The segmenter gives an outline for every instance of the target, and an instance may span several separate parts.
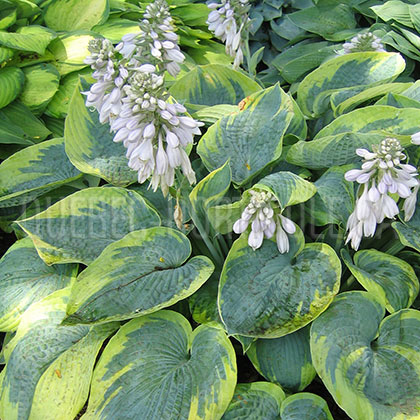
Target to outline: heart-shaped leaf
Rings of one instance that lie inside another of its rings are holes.
[[[19,68],[15,67],[6,67],[4,68],[0,68],[0,90],[2,93],[0,99],[0,108],[3,108],[13,101],[17,97],[21,91],[23,87],[25,78],[23,72]]]
[[[250,346],[246,353],[256,369],[263,376],[269,381],[275,383],[292,392],[297,392],[306,388],[312,381],[316,374],[315,370],[312,364],[309,343],[309,325],[290,334],[274,339],[256,339]]]
[[[210,127],[199,143],[197,150],[204,164],[210,172],[219,168],[229,159],[232,172],[232,180],[241,186],[263,169],[266,165],[280,157],[282,149],[282,139],[294,115],[292,99],[277,85],[261,91],[248,97],[244,106],[239,112],[223,117]]]
[[[274,338],[283,336],[301,328],[317,317],[328,307],[339,288],[341,272],[341,264],[336,254],[330,246],[320,243],[313,243],[305,245],[302,232],[298,230],[290,239],[290,251],[286,254],[280,254],[274,239],[264,241],[262,246],[255,251],[247,244],[247,238],[244,234],[234,242],[225,262],[220,280],[218,302],[220,314],[229,334],[238,334],[251,337]]]
[[[150,313],[171,305],[193,294],[210,276],[214,269],[213,263],[205,256],[196,256],[186,262],[191,253],[191,245],[187,237],[178,230],[161,227],[133,231],[120,240],[110,244],[94,262],[80,274],[72,289],[71,297],[67,312],[68,316],[65,321],[68,324],[89,323],[128,319]]]
[[[73,420],[87,400],[93,367],[98,353],[104,340],[116,329],[117,325],[113,323],[91,328],[84,326],[65,327],[60,325],[65,313],[69,290],[64,288],[52,294],[41,301],[32,305],[24,314],[16,334],[5,349],[5,358],[7,365],[0,378],[0,418],[11,420],[35,419],[52,420]]]
[[[101,177],[111,184],[119,186],[126,186],[136,181],[137,177],[137,173],[128,167],[128,161],[126,157],[126,151],[122,143],[117,143],[113,142],[114,135],[111,133],[107,124],[100,124],[97,111],[91,112],[86,108],[83,97],[79,91],[81,84],[76,88],[69,106],[68,115],[66,119],[65,132],[66,153],[73,164],[82,172]]]
[[[362,85],[367,86],[373,86],[393,81],[405,68],[405,61],[401,55],[396,53],[380,52],[363,52],[343,55],[327,61],[312,72],[299,84],[297,95],[298,99],[298,103],[305,115],[312,117],[318,117],[328,109],[330,96],[341,89]]]
[[[116,187],[93,187],[79,191],[54,204],[44,211],[26,219],[17,222],[20,227],[31,237],[41,257],[49,264],[71,262],[81,262],[87,265],[94,261],[109,244],[124,237],[129,232],[154,226],[161,224],[159,217],[151,207],[147,205],[142,197],[135,192]]]
[[[412,309],[401,310],[383,319],[386,310],[370,293],[357,291],[339,294],[327,311],[314,321],[311,330],[311,350],[313,363],[318,374],[336,401],[347,413],[354,420],[379,419],[383,420],[408,419],[418,419],[420,403],[420,350],[419,346],[420,330],[420,312]]]
[[[4,207],[15,206],[29,202],[48,191],[75,180],[83,176],[70,162],[64,150],[64,139],[52,139],[26,148],[16,153],[1,163],[0,168],[0,207]]]
[[[105,349],[94,372],[88,409],[82,420],[115,420],[116,418],[158,420],[184,419],[205,420],[220,420],[232,397],[236,383],[236,361],[234,349],[223,330],[205,325],[199,326],[193,333],[189,323],[181,314],[170,311],[161,311],[156,313],[133,320],[125,324],[111,340]]]
[[[40,300],[55,291],[67,287],[74,280],[77,274],[77,265],[71,265],[67,264],[50,267],[45,264],[39,257],[31,239],[25,238],[14,243],[3,256],[0,261],[0,294],[2,298],[0,301],[0,331],[14,331],[17,327],[24,312],[31,304]]]
[[[390,313],[406,308],[410,307],[418,294],[419,290],[419,281],[413,269],[409,264],[397,257],[372,249],[359,251],[354,254],[354,264],[348,252],[343,249],[341,253],[343,260],[351,272],[363,287],[377,297]]]

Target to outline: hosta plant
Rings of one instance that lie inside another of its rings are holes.
[[[267,420],[412,420],[420,418],[420,244],[419,173],[420,155],[419,8],[416,1],[247,0],[165,0],[149,1],[125,0],[0,0],[0,223],[2,242],[0,265],[0,420]]]

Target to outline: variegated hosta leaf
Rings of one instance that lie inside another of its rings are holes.
[[[325,400],[317,395],[310,393],[302,392],[288,397],[283,401],[281,409],[281,420],[334,420]]]
[[[71,262],[81,262],[87,265],[94,261],[109,244],[120,239],[132,231],[152,227],[160,224],[160,218],[154,210],[146,204],[143,198],[135,192],[116,187],[95,187],[82,190],[68,196],[42,212],[16,223],[31,237],[41,257],[48,264]]]
[[[359,87],[341,90],[331,95],[331,105],[335,115],[337,116],[350,111],[357,107],[357,106],[375,98],[391,93],[399,94],[408,88],[413,83],[386,83],[378,86],[368,87],[363,86]]]
[[[232,174],[232,180],[241,186],[262,170],[266,165],[280,157],[282,149],[282,139],[294,115],[294,108],[291,98],[277,85],[258,92],[246,98],[244,106],[236,113],[222,118],[209,128],[198,144],[197,151],[208,170],[212,171],[219,168],[229,159]]]
[[[410,307],[418,294],[419,290],[419,281],[412,267],[407,263],[399,258],[373,249],[367,250],[362,250],[355,253],[353,263],[348,252],[343,249],[341,253],[343,260],[351,272],[363,287],[374,295],[386,308],[391,313]]]
[[[327,311],[314,321],[311,330],[311,350],[313,363],[318,374],[336,401],[348,414],[354,420],[378,419],[383,420],[401,420],[418,419],[420,402],[420,312],[412,309],[401,310],[383,319],[386,310],[370,293],[357,291],[339,294]]]
[[[236,105],[245,97],[261,90],[261,86],[253,80],[244,74],[233,69],[229,66],[218,64],[211,64],[203,66],[197,66],[192,70],[178,80],[171,86],[170,91],[171,95],[179,102],[186,103],[188,107],[192,107],[198,109],[204,106],[209,106],[221,104],[227,104]]]
[[[104,340],[116,329],[116,324],[108,324],[92,328],[81,326],[66,327],[60,325],[65,313],[69,290],[64,288],[52,294],[41,301],[32,305],[24,314],[16,334],[5,349],[6,367],[0,378],[0,418],[10,420],[73,420],[85,403],[88,396],[94,363]]]
[[[305,180],[299,176],[291,172],[279,172],[266,176],[253,186],[253,188],[262,189],[271,192],[276,198],[280,204],[281,208],[284,209],[285,207],[295,205],[309,200],[316,192],[316,187],[312,183]]]
[[[297,204],[307,201],[315,194],[316,188],[313,183],[307,181],[292,172],[284,171],[271,174],[263,178],[250,189],[258,188],[270,192],[276,197],[282,209]],[[249,192],[251,190],[246,190],[243,194],[242,199],[231,204],[223,204],[218,206],[210,207],[207,212],[209,220],[216,231],[225,234],[232,231],[233,224],[241,217],[241,213],[249,203],[251,196]]]
[[[42,63],[24,68],[23,70],[25,77],[25,83],[19,98],[21,102],[38,115],[43,113],[43,112],[57,91],[59,86],[60,76],[55,66],[51,64]]]
[[[96,35],[95,33],[89,32],[73,31],[75,32],[66,32],[51,42],[48,49],[54,55],[55,61],[54,63],[61,76],[65,75],[72,72],[77,71],[88,66],[84,62],[84,60],[90,53],[88,49],[88,45],[91,40],[95,39]]]
[[[282,389],[277,385],[266,382],[256,382],[252,383],[245,383],[236,385],[234,396],[221,420],[237,420],[242,419],[265,420],[280,420],[279,416],[282,403],[286,397]]]
[[[30,238],[25,238],[14,243],[3,256],[0,261],[0,295],[2,298],[0,301],[0,331],[14,331],[17,327],[20,321],[22,315],[31,304],[40,300],[55,291],[69,286],[75,278],[77,274],[77,265],[58,265],[51,267],[48,266],[40,259]]]
[[[48,191],[70,182],[82,176],[82,174],[72,165],[64,151],[64,139],[52,139],[26,148],[16,153],[1,163],[0,168],[0,207],[9,207],[27,203]]]
[[[109,2],[106,0],[91,0],[87,2],[83,0],[57,0],[47,6],[46,11],[44,15],[45,23],[49,28],[59,31],[86,30],[90,30],[94,26],[98,24],[103,23],[107,20],[109,12]]]
[[[195,224],[200,223],[206,223],[208,211],[208,209],[216,204],[225,195],[229,188],[231,183],[231,171],[229,163],[227,161],[222,167],[213,171],[196,185],[189,196],[190,201],[193,211],[192,218]]]
[[[225,262],[220,280],[218,300],[219,312],[229,334],[238,334],[251,337],[270,338],[280,337],[302,328],[318,316],[328,307],[339,288],[341,272],[340,261],[331,247],[321,243],[313,243],[305,245],[302,232],[298,229],[294,235],[290,237],[290,251],[286,254],[280,254],[274,239],[264,241],[262,246],[255,251],[247,244],[247,238],[244,234],[234,242]]]
[[[354,209],[354,184],[345,180],[344,176],[345,172],[353,168],[350,164],[349,166],[342,166],[332,167],[319,177],[314,183],[316,190],[315,196],[306,204],[306,208],[314,221],[313,223],[319,226],[323,226],[329,224],[339,224],[342,228],[346,226],[348,218]]]
[[[298,103],[304,114],[310,117],[318,117],[328,109],[330,96],[341,89],[362,85],[371,86],[393,81],[405,68],[405,62],[402,56],[397,53],[379,52],[363,52],[343,55],[327,61],[312,72],[299,84],[298,91]]]
[[[122,320],[144,315],[172,305],[194,293],[210,276],[214,269],[213,263],[205,256],[196,256],[186,262],[191,253],[191,245],[187,237],[178,230],[161,227],[133,231],[120,240],[110,244],[94,262],[79,275],[76,282],[73,286],[65,323],[70,324],[102,322],[112,320]]]
[[[19,33],[2,31],[0,33],[0,45],[20,51],[36,52],[37,54],[41,55],[45,54],[46,48],[49,44],[56,36],[53,31],[41,26],[35,25],[28,26],[23,26],[19,28]]]
[[[306,388],[312,381],[316,374],[315,370],[312,365],[309,342],[309,325],[295,332],[276,339],[258,339],[252,343],[246,353],[256,369],[263,376],[269,381],[279,384],[284,388],[292,392],[300,391]]]
[[[411,135],[418,131],[418,122],[420,118],[420,109],[409,108],[401,109],[383,105],[376,105],[355,110],[339,117],[318,132],[313,141],[306,142],[301,141],[293,145],[288,152],[287,160],[291,163],[313,169],[327,168],[353,162],[359,162],[361,158],[354,153],[357,148],[371,148],[373,144],[378,144],[386,137],[398,138],[404,148],[411,144]]]
[[[215,272],[204,285],[189,297],[188,301],[190,310],[193,320],[199,324],[202,324],[210,322],[217,322],[221,323],[217,305],[218,283],[218,277]]]
[[[223,330],[205,325],[200,326],[192,332],[190,324],[181,314],[170,311],[162,311],[130,321],[125,324],[111,340],[105,349],[95,369],[88,408],[82,420],[108,420],[125,419],[170,420],[175,419],[220,420],[232,397],[236,383],[236,361],[234,349]]]
[[[0,102],[0,109],[6,106],[14,100],[18,96],[21,91],[23,87],[25,78],[22,70],[16,67],[7,67],[3,68],[0,68],[0,89],[1,93]]]
[[[137,177],[137,173],[129,168],[124,146],[120,143],[113,142],[114,135],[109,131],[109,125],[100,123],[98,113],[92,112],[86,108],[83,97],[79,91],[83,85],[79,84],[75,90],[69,106],[65,129],[65,138],[66,152],[73,164],[80,170],[85,173],[91,174],[102,178],[113,185],[122,186],[128,185],[136,181]],[[84,91],[90,88],[86,85]]]
[[[415,213],[409,222],[396,222],[392,223],[392,227],[395,229],[402,244],[409,247],[414,249],[420,252],[420,201],[417,200]]]

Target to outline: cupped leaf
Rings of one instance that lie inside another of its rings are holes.
[[[78,84],[79,80],[79,75],[90,75],[92,71],[89,67],[80,71],[71,73],[67,75],[60,81],[60,85],[57,91],[48,105],[46,112],[46,114],[56,118],[64,118],[67,116],[69,105],[75,89]]]
[[[378,144],[386,137],[398,138],[403,147],[409,146],[411,142],[411,137],[418,129],[418,122],[420,118],[420,109],[409,108],[401,109],[390,106],[376,105],[355,110],[337,118],[318,132],[313,141],[306,142],[302,141],[292,145],[287,155],[287,162],[313,169],[327,168],[360,161],[354,150],[358,148],[371,148],[373,144]]]
[[[196,185],[190,194],[189,197],[192,209],[192,218],[195,224],[201,224],[206,222],[208,209],[216,204],[220,200],[221,200],[228,190],[231,183],[231,171],[229,162],[226,162],[222,167],[213,171]]]
[[[83,175],[72,165],[64,151],[64,139],[52,139],[26,148],[16,153],[1,163],[0,168],[0,207],[15,206],[29,202],[48,191],[79,178]]]
[[[419,344],[420,330],[420,311],[407,309],[396,312],[382,320],[386,310],[370,293],[357,291],[340,294],[325,313],[312,323],[311,334],[311,350],[313,363],[318,374],[335,400],[348,414],[354,420],[377,419],[385,420],[408,419],[417,419],[420,405],[420,348]]]
[[[234,420],[245,419],[266,420],[278,420],[280,412],[281,405],[286,396],[282,389],[277,385],[266,382],[241,383],[236,386],[234,396],[221,420]]]
[[[392,226],[398,234],[399,239],[403,245],[407,246],[416,250],[420,253],[420,202],[417,200],[416,209],[412,218],[407,222],[393,222]]]
[[[87,265],[94,261],[109,244],[120,239],[133,230],[145,229],[160,224],[160,218],[154,210],[146,204],[143,198],[135,192],[116,187],[93,187],[84,189],[73,194],[54,204],[46,210],[31,217],[17,222],[20,227],[31,237],[41,257],[48,264],[72,262],[80,262]]]
[[[0,68],[0,89],[1,93],[0,100],[0,108],[3,108],[13,101],[17,97],[21,91],[23,87],[25,78],[23,72],[19,68],[15,67],[6,67],[4,68]]]
[[[289,206],[295,205],[309,200],[316,192],[316,188],[313,183],[307,181],[292,172],[282,171],[266,176],[253,186],[253,188],[266,190],[270,192],[275,196],[281,207],[283,209]]]
[[[3,297],[0,301],[0,331],[14,331],[17,327],[24,312],[32,303],[39,301],[56,290],[64,288],[70,285],[77,275],[77,265],[60,265],[52,267],[47,266],[39,257],[31,239],[25,238],[14,243],[3,256],[0,261],[0,295]]]
[[[194,419],[199,420],[220,420],[233,395],[236,382],[236,361],[234,349],[223,330],[205,325],[200,326],[193,333],[189,323],[181,314],[170,311],[162,311],[133,320],[125,324],[111,340],[105,349],[94,372],[88,409],[82,420],[113,420],[117,418],[138,418],[150,420]]]
[[[328,407],[328,405],[324,399],[315,394],[303,392],[290,396],[283,401],[281,409],[281,420],[334,420]]]
[[[277,384],[291,392],[296,392],[305,389],[312,381],[316,374],[315,370],[312,364],[309,343],[309,325],[290,334],[274,339],[256,339],[250,346],[246,353],[249,358],[259,373],[269,381]]]
[[[20,101],[31,110],[39,114],[42,113],[50,101],[57,91],[59,86],[60,75],[57,70],[56,67],[51,64],[42,63],[24,68],[25,82],[23,89],[20,95]]]
[[[298,230],[290,239],[290,251],[286,254],[280,254],[274,239],[264,241],[262,246],[255,251],[248,245],[246,235],[242,235],[233,245],[226,259],[220,279],[218,300],[219,312],[229,334],[239,334],[244,336],[264,338],[277,338],[302,328],[318,316],[327,308],[338,291],[340,282],[341,266],[339,259],[331,247],[321,243],[304,244],[303,234]]]
[[[344,173],[353,167],[349,166],[336,166],[329,169],[314,183],[317,190],[315,196],[307,203],[306,208],[313,219],[315,224],[321,226],[329,224],[339,224],[342,228],[346,226],[348,218],[354,209],[355,196],[353,183],[345,180]]]
[[[117,143],[113,142],[114,135],[110,133],[109,125],[100,123],[98,113],[89,111],[86,107],[82,96],[78,89],[82,86],[76,87],[69,108],[65,128],[66,152],[73,164],[80,170],[85,173],[91,174],[102,178],[113,185],[122,186],[128,185],[136,181],[137,177],[137,173],[128,167],[128,161],[126,157],[126,151],[122,143]]]
[[[242,99],[256,92],[261,90],[261,86],[257,83],[247,76],[233,69],[229,66],[218,64],[211,64],[203,66],[197,66],[173,84],[170,89],[171,95],[179,102],[195,105],[198,109],[197,105],[206,106],[225,104],[237,105]]]
[[[2,372],[0,398],[0,417],[9,420],[34,420],[38,419],[53,420],[73,420],[85,403],[88,396],[94,363],[104,340],[116,329],[116,324],[109,324],[92,328],[84,326],[63,327],[59,325],[64,316],[69,290],[63,289],[56,292],[39,302],[32,305],[24,314],[16,334],[5,349],[6,369]]]
[[[177,230],[163,227],[155,227],[132,232],[107,247],[98,258],[81,273],[73,287],[67,311],[68,316],[64,322],[68,324],[104,322],[111,320],[122,320],[144,315],[172,305],[194,293],[210,276],[214,269],[213,263],[205,256],[196,256],[187,261],[192,251],[190,242],[186,236]]]
[[[32,26],[24,26],[19,29],[19,33],[13,32],[0,32],[0,45],[20,51],[34,52],[41,55],[45,54],[45,50],[50,43],[56,36],[53,32],[41,26],[34,25]]]
[[[239,185],[244,184],[271,162],[279,158],[282,150],[282,139],[294,115],[293,104],[290,98],[278,84],[248,97],[244,106],[239,112],[222,118],[210,127],[199,143],[197,150],[208,170],[212,171],[220,167],[229,159],[232,172],[232,180]]]
[[[350,256],[344,249],[341,253],[343,260],[354,276],[365,289],[375,295],[380,302],[385,306],[388,312],[392,313],[402,309],[410,307],[418,294],[419,290],[419,281],[413,269],[409,264],[397,257],[373,249],[368,250],[362,250],[355,253],[353,263]]]
[[[47,7],[44,17],[46,25],[50,28],[59,31],[70,31],[83,29],[88,30],[98,24],[105,22],[109,13],[109,0],[56,0]]]
[[[48,48],[50,52],[54,55],[55,60],[54,64],[62,77],[67,74],[81,69],[88,66],[84,63],[84,59],[90,54],[88,47],[89,42],[97,36],[95,33],[83,31],[74,31],[65,33],[52,41]]]
[[[367,86],[372,86],[376,84],[381,84],[393,81],[405,68],[405,62],[401,55],[396,53],[378,52],[363,52],[361,53],[353,53],[340,56],[328,61],[309,74],[299,85],[298,90],[298,103],[305,115],[312,117],[316,117],[328,110],[330,95],[341,89],[364,85]]]

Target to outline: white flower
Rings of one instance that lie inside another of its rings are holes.
[[[244,233],[250,224],[251,226],[251,231],[248,237],[248,245],[255,250],[259,248],[262,244],[264,237],[268,239],[272,237],[277,231],[276,238],[277,246],[280,253],[285,253],[289,251],[289,242],[288,235],[293,235],[296,230],[296,226],[292,221],[281,214],[281,210],[276,198],[269,192],[264,191],[250,190],[251,197],[250,202],[243,211],[240,218],[233,224],[233,231],[238,234]]]
[[[116,50],[135,68],[140,64],[145,62],[152,63],[161,70],[166,70],[174,77],[180,72],[180,65],[185,58],[178,45],[178,37],[175,32],[167,3],[163,0],[156,0],[147,6],[143,20],[139,22],[139,32],[134,34],[128,34],[123,37],[121,42],[117,45]]]
[[[357,181],[360,185],[361,195],[357,198],[354,211],[350,216],[347,223],[348,234],[346,243],[351,242],[351,246],[357,250],[363,237],[373,237],[377,224],[381,223],[386,218],[393,219],[400,212],[395,197],[405,199],[403,208],[405,212],[405,219],[409,220],[413,215],[419,185],[417,169],[412,165],[400,163],[406,158],[398,139],[387,138],[378,145],[373,147],[374,152],[364,149],[357,149],[355,153],[363,158],[362,169],[353,169],[346,172],[345,177],[346,181]]]
[[[420,132],[418,132],[414,134],[411,137],[411,142],[416,145],[420,145]]]
[[[386,52],[386,51],[380,39],[370,32],[366,32],[368,33],[359,34],[351,39],[351,41],[343,44],[344,54],[347,54],[355,52],[373,51],[380,52]]]
[[[221,3],[211,3],[207,6],[213,10],[209,13],[207,22],[209,30],[218,38],[225,42],[226,49],[226,53],[234,58],[234,67],[238,68],[243,60],[243,53],[242,48],[250,20],[248,16],[249,5],[247,0],[221,0]]]

